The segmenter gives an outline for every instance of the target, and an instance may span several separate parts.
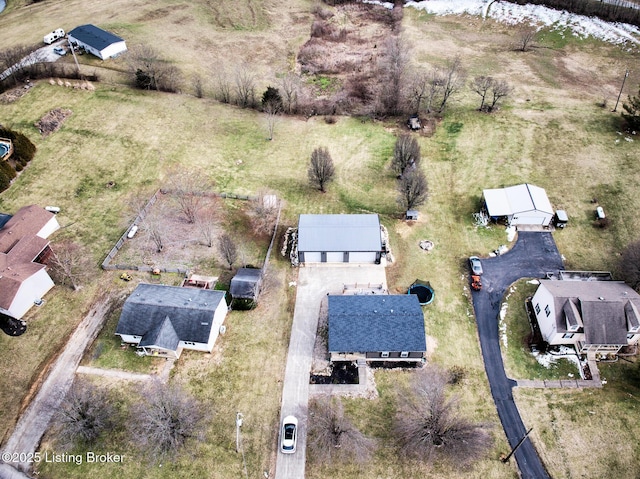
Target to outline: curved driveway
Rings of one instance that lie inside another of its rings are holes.
[[[550,232],[519,232],[515,246],[505,255],[482,260],[484,274],[482,278],[483,289],[477,292],[472,290],[472,296],[484,363],[491,390],[502,425],[512,448],[525,436],[526,430],[512,395],[512,389],[517,383],[506,376],[500,348],[498,321],[501,302],[507,288],[518,279],[525,277],[541,278],[548,272],[556,272],[563,269],[562,260]],[[550,478],[530,440],[527,438],[514,454],[522,479],[541,479]]]

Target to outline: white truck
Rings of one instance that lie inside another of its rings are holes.
[[[59,39],[64,37],[65,33],[63,29],[59,28],[49,33],[43,37],[43,40],[45,44],[50,44]]]

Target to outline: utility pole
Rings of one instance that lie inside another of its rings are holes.
[[[238,412],[237,411],[236,418],[236,453],[240,452],[240,446],[241,440],[240,433],[240,429],[242,425],[243,417],[242,413]]]
[[[619,94],[614,108],[614,109],[611,111],[616,112],[619,101],[622,94],[625,83],[627,78],[629,74],[629,69],[626,69],[625,73]]]
[[[84,78],[80,72],[80,69],[78,61],[75,53],[74,46],[67,38],[69,48],[73,56],[76,66],[78,75],[82,81]]]
[[[532,431],[533,427],[528,430],[522,438],[511,451],[506,457],[502,458],[501,459],[503,463],[507,463],[510,458],[516,451],[518,449],[528,436],[531,431]]]

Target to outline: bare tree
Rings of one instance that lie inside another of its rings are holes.
[[[180,71],[177,67],[162,59],[159,54],[153,47],[146,45],[141,45],[132,49],[128,57],[129,61],[129,65],[133,76],[133,82],[136,87],[142,89],[166,91],[174,92],[178,91],[182,82],[182,75]]]
[[[206,426],[206,417],[203,406],[182,387],[178,384],[164,385],[158,381],[153,381],[143,389],[140,399],[131,408],[129,419],[129,428],[132,435],[142,448],[147,450],[155,458],[173,455],[191,439],[202,439]]]
[[[208,205],[200,209],[196,215],[196,220],[195,222],[202,236],[204,243],[207,247],[212,247],[215,236],[216,213],[214,205]]]
[[[496,80],[493,84],[491,92],[492,95],[491,104],[489,107],[489,111],[495,110],[499,101],[510,94],[513,88],[504,80]]]
[[[333,399],[328,395],[311,399],[309,406],[309,435],[308,446],[311,457],[316,462],[329,464],[349,462],[367,462],[372,456],[375,445],[374,441],[366,436],[354,426],[352,422],[345,416],[341,400],[337,398]]]
[[[281,105],[275,102],[266,102],[263,109],[265,115],[268,134],[268,139],[270,142],[273,138],[275,126],[279,117],[281,111]]]
[[[113,427],[116,410],[110,398],[107,390],[96,386],[87,380],[76,379],[55,412],[53,420],[53,427],[56,432],[56,442],[64,449],[71,448],[79,443],[86,445],[93,445],[101,434]]]
[[[232,88],[232,83],[226,70],[222,67],[219,66],[215,68],[213,75],[215,84],[215,96],[217,100],[223,103],[230,103],[232,98],[231,94]]]
[[[536,27],[532,26],[524,26],[518,30],[516,38],[516,45],[518,51],[525,52],[532,46],[535,41],[537,37],[537,31]]]
[[[398,183],[398,204],[405,210],[413,209],[425,203],[428,198],[428,184],[424,173],[419,169],[412,169],[404,174],[400,179]]]
[[[456,57],[448,63],[448,64],[442,75],[441,96],[442,96],[438,111],[442,113],[445,109],[447,103],[452,95],[458,92],[465,82],[465,77],[460,58]]]
[[[243,108],[253,107],[255,104],[255,75],[249,64],[244,63],[236,69],[235,76],[235,83],[236,103]]]
[[[49,260],[49,267],[51,275],[58,284],[65,286],[69,286],[75,291],[80,289],[84,281],[88,280],[92,272],[92,263],[89,254],[79,244],[67,239],[55,244],[54,248],[52,248],[53,253]]]
[[[156,209],[151,209],[142,221],[140,226],[146,234],[148,241],[153,244],[157,253],[161,253],[164,248],[165,233],[167,226],[165,223],[164,218]]]
[[[431,464],[439,460],[448,460],[451,464],[463,467],[476,460],[491,447],[492,441],[485,425],[472,423],[458,414],[459,400],[455,397],[447,398],[446,387],[450,376],[435,366],[431,366],[414,373],[412,388],[399,396],[400,404],[396,413],[395,434],[401,451],[405,454]]]
[[[213,183],[201,171],[189,171],[176,167],[169,171],[168,175],[169,179],[168,182],[170,186],[172,196],[181,211],[189,223],[195,223],[198,212],[205,200],[206,194],[213,187]]]
[[[430,114],[433,102],[443,82],[439,70],[435,68],[429,71],[418,71],[413,73],[408,83],[407,91],[408,99],[408,103],[411,109],[415,114],[419,114],[424,111]]]
[[[249,209],[249,214],[250,220],[254,233],[261,235],[271,234],[275,225],[278,209],[278,201],[277,197],[274,193],[267,190],[261,190],[256,193],[256,198],[251,201]]]
[[[640,292],[640,239],[629,244],[622,252],[618,262],[618,273],[619,277],[635,290]]]
[[[407,169],[413,169],[419,165],[421,158],[420,147],[416,139],[410,135],[404,134],[397,138],[394,150],[394,156],[391,165],[392,169],[401,177]]]
[[[478,94],[481,98],[481,103],[478,111],[484,111],[485,104],[486,98],[495,81],[491,76],[481,76],[475,77],[471,86],[472,90]]]
[[[225,262],[229,265],[229,269],[232,270],[233,265],[236,261],[238,256],[237,248],[235,243],[231,237],[228,234],[224,233],[219,239],[218,247],[219,251],[223,258]]]
[[[34,62],[29,62],[27,59],[31,52],[31,48],[25,45],[20,45],[0,50],[0,73],[7,72],[9,77],[11,77],[16,85],[17,85],[21,78],[24,69]]]
[[[195,96],[198,98],[203,98],[204,94],[204,88],[202,76],[198,74],[194,74],[192,78],[192,80]]]
[[[298,95],[300,87],[300,78],[295,74],[290,72],[280,78],[279,83],[280,89],[282,92],[283,111],[288,114],[294,113],[297,109],[298,105]]]
[[[308,169],[308,177],[310,183],[321,191],[325,193],[326,184],[332,180],[335,174],[335,168],[330,153],[326,147],[319,147],[314,149],[311,156],[310,165]]]
[[[378,68],[381,87],[380,94],[381,96],[380,101],[384,109],[387,114],[396,115],[403,112],[403,107],[402,100],[404,96],[403,91],[405,87],[407,68],[409,61],[408,49],[399,36],[391,36],[385,42],[383,48],[383,55]]]

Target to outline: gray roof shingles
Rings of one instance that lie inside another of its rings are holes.
[[[140,283],[125,302],[115,334],[137,335],[143,337],[163,323],[168,316],[175,332],[180,340],[207,344],[210,335],[214,313],[221,301],[225,301],[223,291],[208,290],[192,288],[186,288]]]
[[[372,352],[393,351],[426,352],[426,341],[423,312],[416,295],[362,295],[328,296],[329,352]]]
[[[373,252],[381,251],[382,247],[379,218],[377,214],[333,214],[325,215],[303,214],[299,216],[298,239],[298,250],[304,252],[345,252],[350,251]]]

